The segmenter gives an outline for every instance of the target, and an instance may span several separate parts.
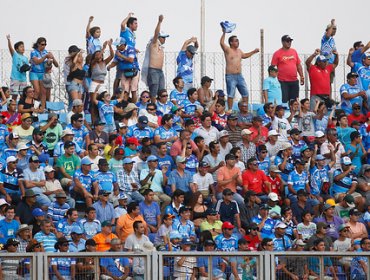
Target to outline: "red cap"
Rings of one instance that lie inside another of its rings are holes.
[[[222,228],[223,229],[234,229],[234,225],[231,223],[227,221],[225,221],[224,223],[223,221]]]
[[[134,145],[139,146],[139,141],[134,137],[130,137],[126,139],[126,144],[136,144]]]

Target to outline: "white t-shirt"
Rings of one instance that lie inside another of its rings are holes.
[[[198,173],[197,173],[193,175],[193,181],[197,186],[199,191],[208,191],[209,189],[209,185],[212,185],[214,182],[212,175],[209,173],[208,173],[204,176],[202,176]]]

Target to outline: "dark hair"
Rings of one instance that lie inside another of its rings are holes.
[[[148,194],[153,192],[153,190],[149,188],[150,189],[145,189],[143,193],[143,196],[149,195]]]
[[[176,87],[180,79],[182,79],[182,77],[180,76],[178,76],[174,78],[173,81],[173,85]]]
[[[14,49],[16,50],[22,45],[24,45],[24,42],[23,41],[19,41],[14,44]]]
[[[237,38],[237,36],[235,35],[231,36],[228,38],[228,40],[229,46],[233,40]]]
[[[101,28],[97,26],[93,26],[95,27],[91,27],[89,30],[89,32],[90,36],[94,36],[95,32]]]
[[[140,205],[136,202],[130,202],[127,207],[127,213],[131,213]]]
[[[127,22],[126,25],[127,27],[131,27],[129,26],[135,22],[133,21],[137,21],[137,18],[135,17],[130,17]]]
[[[133,224],[133,228],[136,229],[138,229],[139,225],[142,224],[142,221],[135,221]]]
[[[203,139],[204,141],[204,137],[200,136],[196,136],[193,141],[194,141],[195,144],[197,144],[201,142]]]
[[[37,49],[39,44],[43,43],[41,42],[46,42],[46,38],[42,37],[39,37],[36,42],[37,43],[34,43],[32,47],[33,49]]]
[[[205,112],[201,115],[200,119],[202,122],[205,121],[206,118],[208,117],[212,117],[212,116],[209,112]]]
[[[86,214],[88,214],[92,211],[96,211],[97,210],[93,207],[87,207],[85,211]]]
[[[173,115],[171,114],[166,114],[162,117],[161,122],[161,124],[162,126],[166,124],[166,122],[167,122],[173,118]]]
[[[72,115],[71,118],[71,123],[73,123],[73,122],[78,120],[79,118],[83,118],[83,115],[79,113],[76,113]]]
[[[196,88],[190,88],[189,90],[188,88],[187,94],[188,98],[193,95],[193,94],[197,92]]]

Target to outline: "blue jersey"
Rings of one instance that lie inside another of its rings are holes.
[[[95,38],[92,36],[88,36],[90,37],[86,38],[87,54],[93,54],[97,51],[101,51],[102,49],[102,45],[99,38]]]
[[[31,52],[30,59],[31,57],[31,71],[29,72],[38,73],[45,73],[45,62],[46,64],[47,60],[44,61],[39,64],[36,64],[33,60],[34,56],[35,57],[39,59],[43,58],[49,52],[45,50],[44,49],[41,53],[39,50],[35,49]]]
[[[149,137],[147,138],[153,139],[154,135],[153,130],[149,127],[145,127],[142,129],[141,129],[135,125],[129,127],[127,134],[128,137],[134,137],[138,139],[142,139],[145,137]]]
[[[359,63],[355,63],[353,68],[354,70],[359,76],[358,81],[359,79],[359,84],[362,90],[366,91],[369,90],[370,80],[370,67],[368,66],[364,66],[364,65]]]
[[[74,179],[77,178],[84,188],[85,189],[90,193],[91,193],[92,185],[93,182],[95,182],[95,178],[93,172],[91,171],[89,171],[89,173],[85,175],[80,168],[79,170],[76,170],[73,176],[73,180],[72,189],[74,186]]]
[[[290,185],[292,185],[292,187],[297,193],[297,191],[302,189],[305,190],[306,186],[306,185],[309,181],[308,179],[308,175],[306,171],[302,171],[302,172],[300,175],[295,169],[289,174],[287,183]]]
[[[355,103],[357,103],[362,107],[363,98],[360,96],[358,96],[349,100],[345,100],[343,97],[343,93],[346,93],[350,95],[354,95],[360,92],[361,90],[360,86],[357,84],[352,86],[348,84],[344,84],[340,87],[341,101],[341,108],[348,114],[352,114],[352,105]]]
[[[117,100],[113,100],[109,102],[109,104],[106,103],[101,101],[98,101],[98,107],[100,120],[108,125],[114,125],[114,107],[118,102]]]
[[[336,50],[335,40],[332,36],[328,37],[324,34],[321,41],[321,54],[325,56],[328,60],[329,65],[334,63],[335,56],[336,55],[332,52]]]
[[[238,245],[238,238],[236,235],[232,234],[230,238],[226,238],[223,234],[219,234],[215,239],[216,246],[216,250],[219,251],[229,252],[233,251],[237,251]]]
[[[113,184],[116,183],[117,183],[117,179],[116,174],[112,173],[111,171],[103,172],[99,171],[95,174],[94,179],[98,182],[99,186],[99,190],[104,190],[109,192],[113,192]]]
[[[193,104],[189,99],[187,99],[183,101],[182,105],[184,108],[184,112],[188,115],[194,116],[196,110],[200,107],[201,107],[201,103],[200,105],[199,101],[195,101]]]
[[[173,103],[168,101],[167,103],[163,104],[159,102],[156,103],[157,107],[157,111],[156,113],[158,116],[162,116],[166,114],[169,114],[173,111],[171,111],[174,106],[174,104]]]
[[[264,226],[263,227],[260,232],[261,232],[261,238],[274,238],[274,235],[273,230],[278,220],[271,219],[269,216],[265,222]],[[252,218],[252,222],[257,224],[257,225],[261,223],[262,219],[263,218],[259,215],[256,216]]]
[[[72,124],[68,124],[70,125],[67,125],[66,129],[71,129],[74,134],[73,141],[79,145],[80,147],[85,148],[85,138],[86,136],[89,132],[87,128],[83,125],[78,129],[72,126]]]
[[[178,56],[177,57],[176,62],[177,60],[177,76],[181,77],[185,83],[192,83],[193,81],[193,60],[192,58],[188,58],[186,54],[186,51],[180,51]]]
[[[183,106],[184,101],[188,99],[187,92],[185,91],[180,92],[176,89],[175,89],[171,91],[170,95],[170,99],[173,103],[174,100],[179,106]]]
[[[275,104],[276,103],[277,105],[282,104],[282,92],[280,83],[277,78],[278,77],[267,77],[263,82],[263,90],[266,91],[267,91],[268,100],[267,102]]]
[[[353,182],[357,182],[357,178],[355,174],[352,172],[351,172],[346,176],[340,180],[335,180],[335,177],[343,173],[343,170],[339,169],[336,169],[333,174],[334,182],[333,180],[332,190],[332,194],[334,195],[337,193],[344,193],[348,192],[351,187]]]
[[[322,169],[318,169],[316,165],[312,168],[310,168],[310,188],[311,194],[316,195],[320,195],[321,193],[322,187],[324,183],[329,183],[329,173],[330,167],[326,164]]]
[[[135,48],[136,44],[136,35],[130,28],[126,27],[124,31],[121,30],[120,35],[120,37],[125,39],[127,46],[129,46]]]
[[[11,80],[21,81],[22,82],[27,82],[26,72],[20,72],[20,68],[25,64],[28,64],[28,58],[24,55],[17,53],[19,52],[14,52],[12,58],[12,65],[11,76]]]

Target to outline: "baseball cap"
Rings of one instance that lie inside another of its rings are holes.
[[[321,137],[325,136],[324,132],[320,131],[316,131],[315,133],[315,137],[317,138],[321,138]]]
[[[15,156],[11,156],[6,159],[6,163],[15,162],[17,161],[17,158]]]
[[[198,52],[196,52],[197,48],[194,47],[196,46],[190,45],[188,46],[187,46],[186,50],[193,55],[194,55]]]
[[[222,227],[222,229],[234,229],[234,225],[228,221],[224,221],[226,222],[223,222]]]
[[[89,165],[93,164],[89,158],[88,157],[84,157],[81,161],[81,165]]]
[[[275,193],[271,192],[270,194],[269,192],[268,199],[269,199],[275,202],[279,201],[278,195]]]
[[[284,229],[288,227],[287,226],[284,222],[278,222],[274,227],[275,229],[280,228]]]
[[[155,155],[151,155],[147,158],[147,162],[159,161],[158,160],[158,159]]]
[[[249,135],[253,133],[253,132],[248,129],[243,129],[241,132],[241,136],[245,135]]]
[[[130,164],[136,162],[132,160],[133,159],[129,157],[125,157],[127,158],[123,159],[123,164]]]
[[[346,156],[341,159],[341,163],[345,165],[351,165],[352,163],[351,159],[348,157]]]
[[[284,36],[283,35],[281,39],[282,43],[283,41],[288,42],[294,41],[293,40],[289,35],[285,35]]]
[[[360,216],[362,214],[358,209],[354,208],[349,211],[349,215],[353,215]]]
[[[147,125],[148,123],[148,118],[145,116],[141,116],[138,118],[138,122],[141,124],[143,124]]]
[[[348,194],[344,197],[344,200],[347,204],[349,207],[355,207],[355,201],[354,197],[350,194]]]
[[[75,99],[74,101],[73,99],[72,106],[73,107],[79,106],[83,105],[83,103],[81,99]]]
[[[45,213],[43,212],[41,208],[36,208],[32,210],[32,216],[36,217],[45,216]]]
[[[268,133],[268,137],[273,136],[279,136],[280,134],[275,130],[270,130]]]
[[[290,135],[295,134],[300,134],[303,132],[299,130],[300,129],[294,128],[292,129],[291,129],[289,133]]]

